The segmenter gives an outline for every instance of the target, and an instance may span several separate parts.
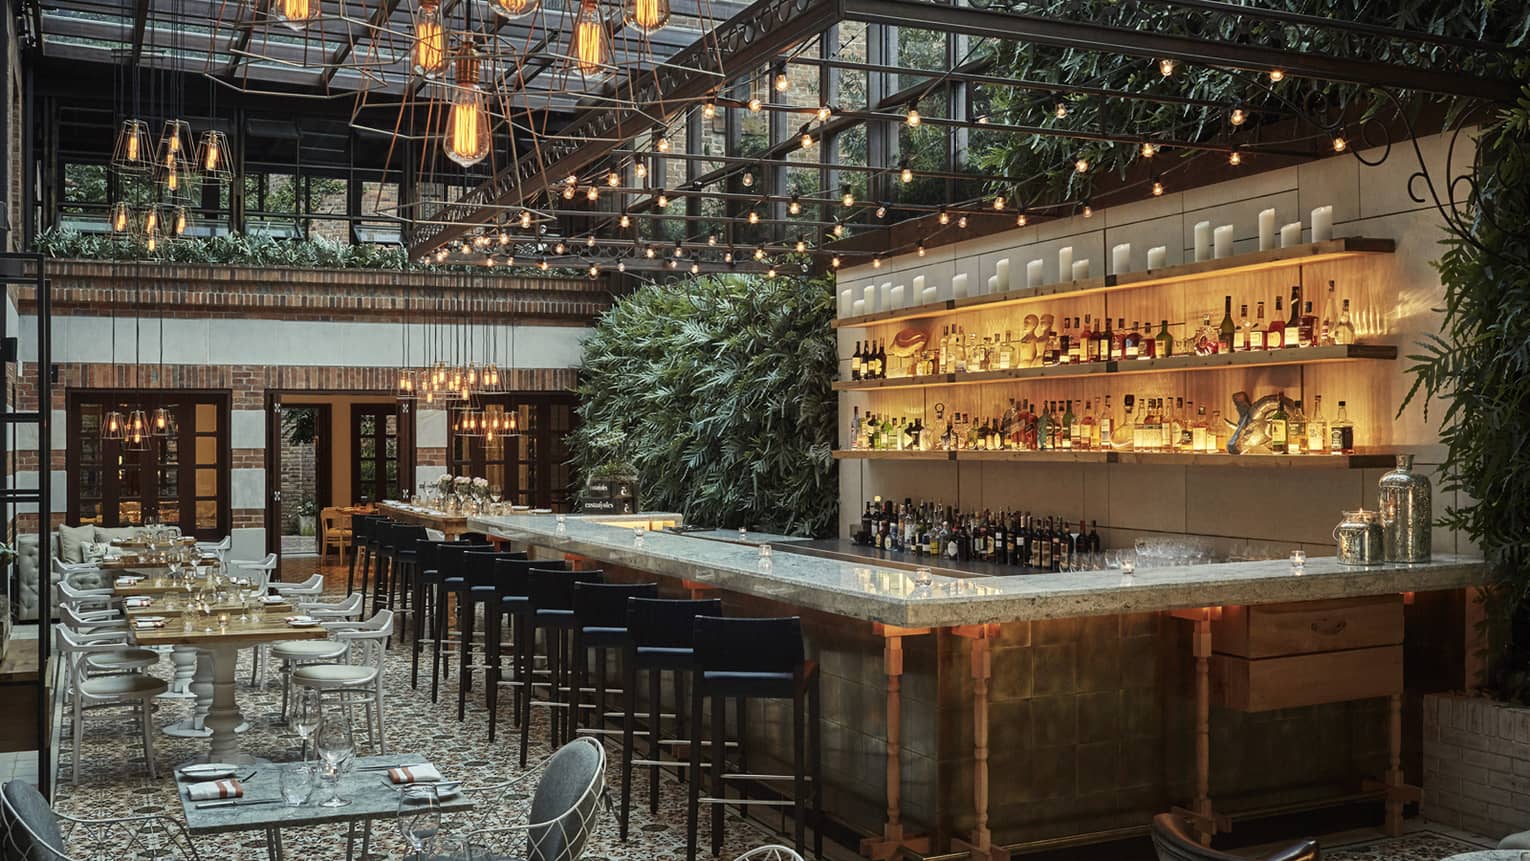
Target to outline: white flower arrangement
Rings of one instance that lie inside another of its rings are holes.
[[[437,489],[442,493],[447,493],[451,491],[455,477],[449,474],[441,474],[436,481]]]

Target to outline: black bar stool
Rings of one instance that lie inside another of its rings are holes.
[[[413,578],[417,567],[417,545],[428,539],[425,527],[413,524],[391,523],[385,527],[379,570],[378,587],[374,596],[374,613],[383,608],[383,598],[386,593],[386,609],[394,610],[401,641],[414,615],[413,607],[409,601],[408,585]],[[386,564],[386,579],[381,575]]]
[[[489,617],[495,616],[499,603],[498,590],[495,584],[495,565],[501,560],[525,560],[526,554],[519,552],[503,552],[490,549],[475,549],[464,552],[462,558],[463,589],[458,595],[459,677],[458,708],[458,721],[464,720],[467,693],[471,690],[473,670],[481,669],[485,670],[485,686],[488,690],[486,705],[494,700],[498,688],[492,684],[492,667],[497,649],[493,645]],[[471,647],[475,626],[477,611],[481,605],[485,613],[484,646],[484,663],[476,666],[471,663]]]
[[[431,702],[438,701],[439,684],[442,671],[442,656],[447,634],[447,605],[454,594],[461,600],[466,581],[463,572],[463,557],[467,552],[492,550],[491,545],[465,542],[440,545],[436,551],[437,574],[433,577],[434,594],[431,617],[432,669]]]
[[[530,656],[531,649],[524,642],[526,632],[531,629],[529,594],[527,584],[529,568],[566,571],[573,569],[566,560],[529,560],[522,558],[496,561],[495,583],[499,598],[498,614],[486,617],[485,643],[490,652],[491,696],[489,700],[490,741],[496,736],[498,704],[497,689],[507,683],[513,690],[512,721],[519,726],[523,698],[528,695],[529,682],[535,675]],[[511,648],[513,680],[502,682],[504,634],[503,617],[511,620]]]
[[[568,672],[571,662],[569,634],[579,625],[573,609],[574,585],[579,582],[603,582],[604,572],[600,570],[554,570],[532,566],[527,572],[528,607],[518,626],[521,630],[517,643],[523,650],[522,667],[533,668],[535,661],[536,632],[543,632],[546,648],[548,698],[543,701],[534,701],[535,674],[528,673],[522,705],[520,733],[520,763],[525,765],[529,740],[531,706],[536,705],[549,707],[550,748],[555,749],[568,738],[567,696]]]
[[[676,732],[674,740],[684,739],[684,692],[690,672],[695,668],[693,641],[694,620],[698,615],[721,616],[723,607],[720,599],[685,600],[680,599],[631,598],[626,605],[627,648],[622,661],[623,679],[623,755],[621,801],[619,825],[621,839],[626,839],[630,809],[632,769],[639,764],[649,768],[649,810],[657,814],[659,771],[663,750],[661,682],[663,671],[671,671],[674,688]],[[639,671],[648,671],[650,710],[646,713],[649,741],[648,759],[636,760],[634,745],[638,675]],[[672,764],[683,767],[684,763],[675,760]]]
[[[444,546],[468,544],[463,541],[437,541],[425,540],[416,543],[415,573],[411,580],[411,603],[416,623],[413,628],[412,651],[411,687],[417,688],[420,660],[428,630],[433,631],[435,623],[434,612],[437,588],[441,579],[438,554],[440,548]]]
[[[384,516],[374,516],[365,535],[365,547],[366,555],[361,576],[361,588],[364,608],[368,606],[368,593],[375,596],[382,573],[381,556],[385,535],[391,522]]]
[[[355,591],[355,575],[359,567],[361,572],[363,594],[365,589],[367,564],[369,560],[367,538],[373,522],[382,518],[376,515],[358,514],[352,517],[352,550],[347,577],[347,596]]]
[[[804,853],[806,810],[811,796],[816,856],[822,858],[821,811],[821,757],[819,683],[817,662],[806,660],[800,622],[798,617],[752,619],[699,616],[695,619],[694,642],[696,661],[693,675],[690,763],[693,775],[688,784],[687,860],[695,861],[700,803],[711,804],[712,854],[719,855],[723,840],[723,809],[725,804],[792,806],[795,820],[794,838],[798,854]],[[742,734],[744,709],[750,699],[791,700],[793,712],[793,771],[792,775],[752,774],[742,765],[739,773],[724,775],[726,699],[740,699],[740,757],[743,761],[747,742]],[[725,780],[793,781],[791,799],[728,799],[725,793]],[[700,797],[703,700],[711,700],[711,796]]]
[[[617,584],[580,582],[574,585],[573,606],[577,624],[572,633],[573,681],[570,689],[569,710],[572,732],[599,735],[609,732],[605,727],[609,652],[626,653],[630,637],[627,627],[627,604],[629,598],[652,599],[657,598],[657,583]],[[584,706],[583,695],[587,688],[594,696],[594,722],[585,730],[581,715]],[[595,649],[595,672],[593,688],[590,684],[588,653]]]

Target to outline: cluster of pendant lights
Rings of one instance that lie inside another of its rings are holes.
[[[119,442],[128,451],[144,451],[149,447],[151,439],[176,436],[177,424],[173,410],[165,407],[159,407],[152,411],[152,415],[138,407],[125,412],[118,409],[109,410],[103,417],[100,432],[101,439]]]
[[[114,234],[137,236],[152,253],[164,239],[182,236],[189,228],[189,211],[184,202],[206,182],[226,184],[233,178],[228,139],[222,131],[209,129],[196,136],[186,120],[166,119],[156,140],[147,122],[140,119],[124,119],[118,130],[111,165],[116,174],[151,182],[161,202],[137,205],[121,200],[113,204],[109,217],[110,228]]]
[[[399,371],[396,392],[398,401],[414,402],[447,410],[453,431],[461,436],[481,437],[490,442],[497,437],[517,435],[520,431],[518,413],[494,404],[478,405],[482,397],[505,391],[503,375],[500,368],[492,362],[475,363],[438,361],[425,368],[404,368]]]

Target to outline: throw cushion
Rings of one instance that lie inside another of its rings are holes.
[[[106,528],[94,527],[94,541],[102,543],[107,543],[114,539],[130,539],[136,537],[140,531],[135,527]]]
[[[104,559],[107,555],[110,548],[109,544],[102,542],[92,542],[82,546],[83,561],[88,562],[98,562]]]
[[[95,541],[95,527],[88,525],[73,527],[62,524],[59,528],[60,560],[67,563],[79,563],[84,562],[84,545]]]

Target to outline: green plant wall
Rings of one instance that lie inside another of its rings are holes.
[[[816,536],[832,534],[837,519],[838,475],[831,453],[835,432],[836,404],[830,386],[838,364],[832,328],[832,282],[826,279],[729,275],[647,285],[622,298],[601,317],[586,343],[581,378],[580,426],[570,441],[581,477],[630,463],[639,476],[644,509],[680,511],[691,524]]]

